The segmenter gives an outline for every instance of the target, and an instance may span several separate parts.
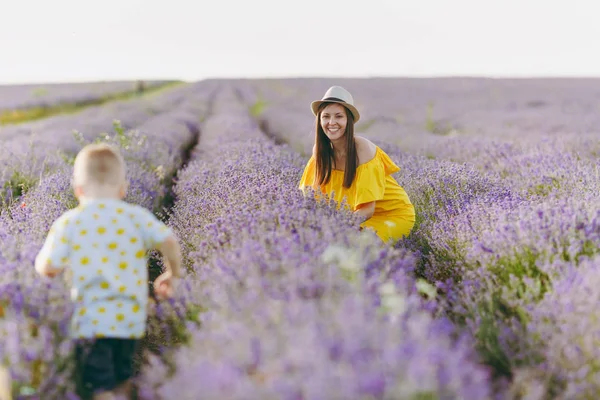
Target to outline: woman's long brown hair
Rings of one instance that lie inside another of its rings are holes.
[[[316,147],[316,153],[315,157],[316,161],[316,182],[320,185],[328,183],[331,177],[334,160],[334,150],[329,139],[321,126],[320,119],[322,111],[327,105],[333,103],[322,103],[319,108],[316,119],[315,139]],[[343,185],[346,189],[350,187],[355,177],[358,164],[358,157],[354,137],[354,120],[352,115],[346,107],[344,107],[347,118],[347,122],[345,132],[346,137],[347,153],[344,176]]]

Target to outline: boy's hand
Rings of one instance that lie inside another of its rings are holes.
[[[60,268],[55,267],[48,261],[44,262],[41,260],[36,259],[35,264],[35,268],[39,275],[45,276],[51,278],[55,277],[57,275],[61,272],[63,271],[64,267],[60,267]]]
[[[154,287],[154,291],[157,296],[164,299],[172,297],[174,290],[174,286],[176,278],[172,274],[171,272],[165,272],[157,277],[153,283]]]

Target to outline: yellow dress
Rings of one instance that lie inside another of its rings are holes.
[[[350,188],[343,187],[344,171],[333,169],[330,180],[327,184],[320,187],[322,193],[328,196],[333,196],[339,207],[345,197],[348,207],[353,211],[357,210],[359,205],[370,202],[375,200],[375,211],[372,217],[362,223],[360,227],[373,229],[384,242],[396,241],[409,234],[415,223],[415,211],[414,207],[405,191],[391,175],[400,169],[383,150],[377,146],[375,157],[369,161],[357,167],[355,178]],[[307,186],[315,188],[316,159],[312,155],[304,170],[299,187],[304,193]]]

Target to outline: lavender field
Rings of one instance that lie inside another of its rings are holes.
[[[163,81],[116,81],[114,82],[65,83],[58,83],[39,85],[32,84],[12,85],[0,85],[0,126],[35,118],[41,118],[53,112],[62,111],[71,111],[75,108],[84,105],[91,105],[115,99],[137,93],[139,91],[158,88],[173,82]]]
[[[210,80],[173,87],[158,94],[91,107],[84,110],[0,129],[0,361],[11,371],[14,398],[75,400],[72,344],[66,338],[70,309],[66,282],[37,277],[32,264],[53,220],[76,203],[70,189],[71,163],[81,145],[98,140],[118,144],[127,158],[131,187],[127,200],[150,209],[167,222],[180,238],[186,272],[173,299],[152,303],[143,356],[139,359],[138,398],[147,400],[180,399],[420,399],[592,399],[600,390],[600,115],[600,81],[588,80],[390,79],[320,79]],[[308,106],[335,83],[351,91],[362,118],[356,130],[386,151],[401,169],[395,176],[415,205],[418,220],[410,237],[391,246],[382,246],[374,234],[362,230],[352,215],[298,191],[298,183],[314,142],[314,118]],[[160,260],[152,257],[151,276],[160,273]]]

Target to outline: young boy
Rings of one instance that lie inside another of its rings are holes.
[[[93,394],[93,399],[117,399],[119,394],[128,398],[131,389],[132,359],[139,341],[145,335],[148,295],[147,250],[156,249],[166,258],[167,270],[154,281],[155,293],[160,297],[172,296],[174,280],[180,276],[181,253],[178,243],[171,230],[145,208],[123,201],[127,189],[125,163],[118,150],[106,144],[94,144],[84,147],[74,160],[73,187],[80,206],[64,213],[53,224],[42,248],[36,258],[35,267],[39,274],[52,277],[68,267],[71,297],[75,304],[71,325],[71,337],[77,340],[77,369],[86,392]]]

